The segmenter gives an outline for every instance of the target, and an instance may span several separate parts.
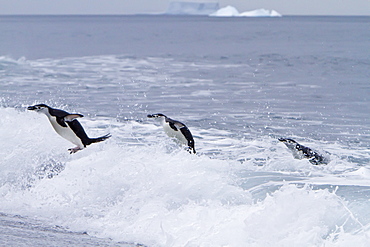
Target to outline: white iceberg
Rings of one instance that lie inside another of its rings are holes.
[[[238,10],[235,7],[231,6],[227,6],[223,8],[222,8],[211,14],[210,15],[210,16],[223,17],[227,17],[238,16],[240,15]]]
[[[281,17],[282,15],[276,11],[275,10],[257,9],[256,10],[239,13],[239,12],[235,7],[231,6],[227,6],[223,8],[222,8],[211,14],[208,16],[221,17]]]
[[[270,17],[282,17],[282,15],[276,11],[275,10],[271,10],[270,15]]]
[[[174,1],[170,2],[169,6],[165,14],[170,15],[209,15],[213,13],[219,9],[219,3],[214,1],[210,2],[202,1],[200,2],[195,0],[193,1]]]
[[[251,17],[272,17],[272,12],[279,14],[281,16],[280,14],[273,10],[272,11],[264,9],[257,9],[255,10],[249,11],[241,13],[240,16]]]

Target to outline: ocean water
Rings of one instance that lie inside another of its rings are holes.
[[[9,246],[93,246],[368,246],[370,242],[370,83],[370,17],[211,18],[207,17],[151,16],[1,16],[0,21],[0,187],[0,246]],[[89,136],[96,137],[110,132],[113,137],[70,156],[67,149],[74,146],[56,134],[45,116],[25,110],[28,105],[45,103],[56,108],[83,114],[81,122]],[[191,155],[166,136],[160,126],[145,115],[159,112],[185,123],[193,133],[197,155]],[[315,166],[304,160],[295,159],[286,147],[278,141],[280,137],[291,138],[320,152],[331,160],[327,165]]]

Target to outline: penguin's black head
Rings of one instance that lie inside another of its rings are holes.
[[[296,144],[297,142],[292,139],[281,138],[277,139],[281,142],[288,144]]]
[[[43,112],[47,111],[50,107],[44,104],[36,104],[38,105],[30,106],[26,109],[31,110],[33,110],[37,112]]]
[[[155,114],[147,115],[148,118],[156,118],[156,119],[164,117],[163,118],[167,117],[163,114],[159,113]]]
[[[295,140],[291,139],[279,138],[278,140],[285,144],[288,148],[292,150],[296,150],[300,145],[301,144],[298,144]]]

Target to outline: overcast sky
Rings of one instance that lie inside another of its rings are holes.
[[[0,15],[25,14],[129,14],[152,13],[157,13],[164,12],[167,8],[171,0],[0,0]],[[230,5],[236,7],[241,12],[262,8],[270,10],[275,10],[283,15],[365,15],[370,16],[370,0],[219,0],[221,8]],[[206,2],[211,0],[203,0]],[[199,0],[192,0],[195,2]]]

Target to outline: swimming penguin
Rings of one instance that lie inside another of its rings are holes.
[[[181,143],[188,146],[190,154],[191,153],[196,153],[194,145],[195,145],[193,137],[190,131],[185,124],[182,123],[176,120],[174,120],[160,113],[157,114],[147,115],[148,118],[154,118],[160,121],[161,124],[166,134],[170,137],[174,137]]]
[[[112,136],[109,134],[96,138],[89,138],[85,132],[82,126],[77,119],[84,116],[80,114],[71,114],[62,110],[52,108],[44,104],[39,104],[32,106],[30,106],[26,109],[33,110],[40,113],[44,113],[48,118],[54,129],[59,135],[78,146],[68,149],[70,152],[70,154],[75,153],[80,150],[93,143],[100,142],[107,139]]]
[[[298,143],[294,140],[291,139],[279,138],[279,141],[284,143],[293,154],[293,157],[297,159],[305,159],[303,158],[309,159],[310,164],[316,165],[327,164],[329,160],[317,152],[308,147],[306,147]]]

